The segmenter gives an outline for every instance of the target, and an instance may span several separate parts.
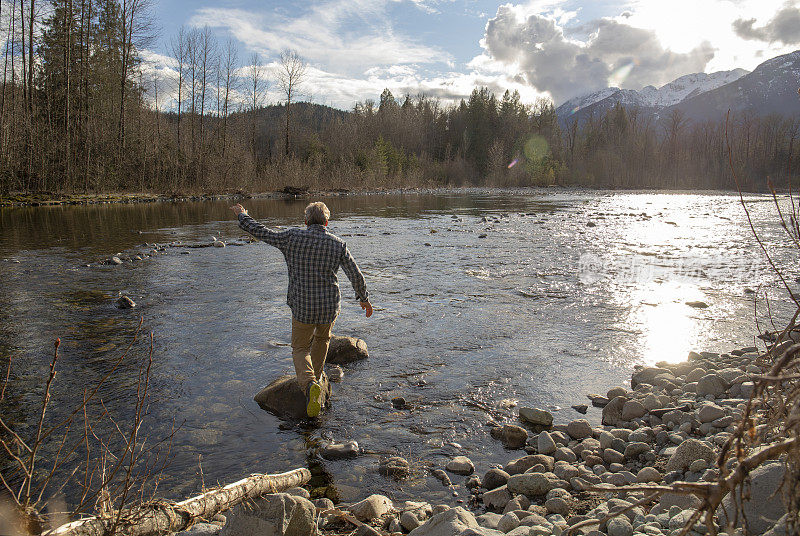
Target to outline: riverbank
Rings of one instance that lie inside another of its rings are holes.
[[[494,439],[504,442],[509,456],[479,470],[466,456],[455,456],[441,468],[427,463],[429,477],[452,489],[452,504],[430,504],[421,497],[387,497],[376,493],[354,503],[336,505],[313,488],[292,490],[281,501],[308,505],[317,515],[306,520],[305,533],[311,534],[317,526],[324,534],[411,534],[415,536],[531,536],[585,534],[594,536],[679,535],[703,536],[710,531],[705,519],[695,515],[706,492],[712,491],[724,478],[717,463],[721,450],[730,446],[754,390],[754,378],[770,368],[756,347],[736,348],[727,353],[691,352],[686,361],[634,369],[630,387],[613,387],[605,395],[587,394],[592,404],[603,407],[601,423],[575,419],[565,424],[553,424],[553,414],[539,408],[519,407],[518,422],[489,422]],[[749,534],[783,535],[786,517],[779,490],[785,469],[783,462],[772,461],[755,468],[751,475],[750,498],[737,506],[730,496],[722,502],[729,515],[747,519]],[[270,497],[245,508],[237,506],[215,524],[204,526],[204,534],[245,534],[244,528],[258,520],[276,522],[274,510],[266,507],[277,499]],[[387,478],[406,479],[412,464],[398,456],[381,460],[374,469]],[[354,449],[330,444],[318,452],[324,458],[354,455]],[[725,520],[720,507],[714,522],[718,534],[744,534],[739,530],[725,532]],[[762,409],[757,402],[752,405],[755,426],[761,426]],[[728,455],[723,467],[736,474],[737,457]],[[586,408],[575,405],[575,411],[583,413]]]
[[[281,190],[270,192],[250,193],[241,191],[210,194],[164,194],[124,192],[120,193],[92,194],[19,193],[13,193],[0,197],[0,207],[45,206],[149,203],[160,202],[174,202],[255,199],[273,199],[315,196],[338,196],[347,195],[417,193],[433,193],[455,189],[446,187],[426,188],[417,187],[409,188],[382,188],[314,190],[302,188],[286,187]]]
[[[319,196],[378,195],[409,194],[432,194],[452,191],[491,190],[496,188],[485,186],[442,186],[394,188],[359,188],[345,189],[341,188],[317,190],[287,186],[280,190],[268,192],[246,192],[242,191],[198,194],[176,194],[120,192],[100,194],[60,194],[47,192],[33,193],[13,192],[6,195],[0,195],[0,207],[93,205],[104,204],[134,204],[138,203],[203,201],[253,199],[272,199]],[[722,190],[648,189],[619,189],[615,190],[597,189],[579,186],[567,186],[554,185],[547,187],[515,187],[508,190],[513,191],[533,189],[583,191],[606,191],[630,193],[651,192],[681,194],[700,194],[719,193],[736,194],[736,190],[726,191]],[[770,192],[759,191],[743,193],[757,195],[764,195]],[[784,196],[789,192],[777,191],[777,195]]]

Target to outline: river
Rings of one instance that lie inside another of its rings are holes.
[[[176,424],[171,455],[159,494],[177,500],[217,483],[229,483],[253,472],[279,472],[312,463],[345,502],[379,491],[398,499],[422,497],[435,502],[451,502],[466,496],[463,486],[448,490],[423,470],[426,463],[441,465],[454,453],[469,455],[480,473],[520,455],[490,438],[487,420],[514,422],[518,404],[551,409],[560,423],[581,417],[569,406],[588,402],[585,395],[625,383],[634,364],[684,360],[689,350],[723,351],[755,344],[756,320],[765,321],[763,293],[768,288],[773,315],[783,320],[790,309],[754,239],[737,195],[721,193],[688,194],[534,189],[322,197],[332,210],[331,231],[344,239],[364,272],[376,313],[366,320],[344,275],[340,273],[344,302],[334,333],[365,338],[370,350],[369,360],[346,366],[344,381],[334,385],[333,405],[314,427],[283,422],[260,409],[251,397],[279,374],[291,371],[290,313],[285,303],[287,276],[282,254],[262,243],[222,248],[168,247],[154,256],[112,267],[100,263],[118,252],[125,259],[151,250],[146,244],[236,242],[242,235],[226,201],[17,208],[0,208],[0,366],[13,359],[12,376],[2,413],[23,431],[32,432],[55,338],[62,340],[50,418],[63,417],[124,350],[142,317],[141,337],[100,394],[121,427],[132,419],[139,365],[153,337],[151,400],[144,429],[154,442]],[[784,241],[770,197],[751,195],[747,199],[755,227],[794,287],[799,274],[797,252]],[[300,225],[306,200],[255,199],[242,202],[255,218],[274,226]],[[309,453],[320,438],[357,441],[368,453],[356,459],[321,463]],[[376,466],[380,454],[402,454],[416,469],[414,477],[401,483],[377,475]],[[114,305],[121,292],[135,300],[137,307],[123,311]],[[394,410],[389,400],[403,395],[412,409]],[[590,408],[587,419],[599,423],[599,409]],[[54,457],[53,446],[45,448],[45,461]],[[707,309],[689,306],[693,300],[707,303]]]

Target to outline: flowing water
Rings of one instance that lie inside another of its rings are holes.
[[[456,452],[471,457],[479,473],[520,455],[490,438],[487,421],[515,422],[516,404],[549,408],[561,423],[580,416],[569,406],[589,402],[584,395],[626,383],[633,365],[685,359],[689,350],[724,351],[754,343],[756,317],[764,321],[763,291],[769,289],[771,312],[783,320],[790,309],[751,233],[737,196],[722,194],[608,193],[550,189],[509,191],[491,190],[323,198],[334,214],[329,229],[346,241],[366,277],[376,313],[366,320],[343,273],[339,275],[345,300],[334,333],[359,336],[369,343],[370,359],[345,367],[345,379],[335,386],[333,405],[315,426],[284,422],[260,409],[251,398],[263,385],[291,369],[290,313],[285,303],[287,276],[282,254],[263,243],[221,248],[170,247],[154,256],[112,267],[99,262],[119,252],[125,259],[152,249],[144,244],[236,242],[242,235],[225,201],[0,209],[0,365],[14,364],[2,414],[30,434],[56,338],[62,340],[50,418],[63,417],[124,351],[142,317],[141,339],[102,390],[103,402],[122,427],[132,420],[140,358],[145,357],[153,334],[152,397],[144,429],[154,441],[177,426],[160,494],[177,500],[215,483],[229,483],[253,472],[279,472],[311,463],[346,501],[380,490],[398,499],[415,498],[451,502],[459,499],[424,471],[425,463],[441,465]],[[755,227],[794,287],[798,275],[797,252],[783,240],[770,197],[747,196]],[[254,217],[274,226],[299,225],[305,200],[254,199],[244,203]],[[321,463],[312,453],[320,438],[357,441],[367,453],[356,459]],[[376,474],[379,455],[404,455],[416,469],[414,477],[399,483]],[[138,307],[124,311],[114,306],[120,292],[133,298]],[[395,410],[389,400],[402,395],[412,409]],[[599,423],[599,410],[590,407],[588,419]],[[708,308],[690,307],[689,301],[704,301]]]

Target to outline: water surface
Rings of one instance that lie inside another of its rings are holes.
[[[632,365],[685,359],[688,350],[724,351],[754,343],[756,317],[763,323],[766,310],[754,307],[754,297],[775,286],[775,278],[757,247],[737,196],[722,194],[607,193],[564,190],[479,190],[451,193],[331,197],[324,199],[334,213],[329,230],[346,240],[366,278],[376,312],[366,320],[345,277],[339,274],[345,300],[334,333],[365,338],[372,354],[368,360],[345,367],[345,380],[335,386],[333,405],[316,427],[286,426],[252,402],[253,393],[280,374],[291,371],[290,313],[285,303],[287,276],[281,253],[262,243],[236,247],[192,249],[174,246],[150,258],[113,267],[98,262],[120,252],[124,258],[151,250],[144,244],[208,243],[212,236],[230,243],[242,236],[226,201],[0,209],[0,366],[13,358],[14,372],[4,411],[20,426],[32,425],[55,338],[61,338],[61,356],[51,416],[63,415],[122,351],[143,317],[142,341],[131,350],[140,359],[148,350],[147,334],[154,334],[152,394],[147,431],[157,438],[174,422],[179,426],[161,494],[177,500],[201,489],[200,464],[205,485],[230,482],[252,472],[279,472],[310,463],[309,448],[321,437],[356,441],[370,453],[352,461],[324,462],[323,467],[344,501],[378,490],[399,499],[422,496],[432,501],[453,502],[459,498],[423,471],[401,484],[379,476],[375,470],[379,454],[401,454],[421,468],[427,462],[442,464],[456,451],[472,458],[480,472],[518,456],[490,438],[487,420],[514,422],[515,403],[550,408],[560,423],[580,416],[569,406],[587,402],[585,395],[627,382]],[[796,287],[797,252],[784,243],[768,197],[747,197],[757,230]],[[121,424],[130,421],[139,369],[134,360],[115,373],[102,397]],[[252,216],[270,225],[298,225],[306,200],[257,199],[244,202]],[[113,303],[122,292],[139,304],[132,310],[118,310]],[[786,316],[787,306],[772,289],[772,314]],[[403,395],[414,409],[395,411],[389,400]],[[710,306],[699,310],[685,303],[701,300]],[[599,422],[599,410],[591,408],[588,419]]]

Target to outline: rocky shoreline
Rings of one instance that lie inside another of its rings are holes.
[[[520,407],[518,423],[490,423],[493,438],[503,442],[509,455],[478,476],[472,462],[464,456],[455,456],[443,467],[431,468],[430,476],[453,488],[455,505],[431,504],[413,497],[401,502],[376,493],[353,504],[334,504],[329,498],[312,498],[308,490],[300,488],[267,496],[250,504],[237,506],[211,524],[198,524],[185,534],[219,534],[223,536],[254,534],[255,527],[273,527],[266,533],[293,535],[321,533],[326,534],[441,536],[533,536],[583,534],[592,536],[679,535],[704,536],[710,529],[701,522],[682,532],[700,502],[694,496],[669,492],[648,501],[648,488],[682,482],[716,481],[720,473],[715,464],[720,450],[734,431],[754,388],[753,375],[764,374],[765,366],[754,346],[723,354],[690,352],[687,361],[635,368],[630,389],[616,386],[603,395],[587,395],[595,406],[603,407],[601,424],[579,419],[563,424],[553,424],[553,414],[538,408]],[[780,460],[760,466],[751,474],[750,501],[743,504],[748,528],[719,534],[762,534],[773,536],[788,534],[784,507],[778,490],[783,479],[784,465]],[[409,462],[399,457],[382,458],[375,470],[387,478],[402,478],[409,473]],[[358,456],[357,443],[323,446],[323,458]],[[717,512],[716,530],[724,530],[725,522]],[[607,516],[623,510],[622,514],[607,520]]]

